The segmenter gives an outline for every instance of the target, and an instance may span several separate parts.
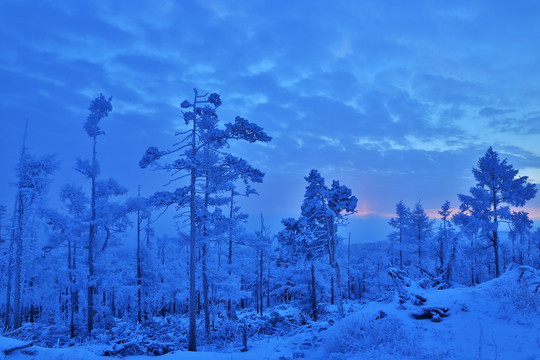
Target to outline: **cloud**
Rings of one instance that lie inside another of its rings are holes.
[[[512,110],[500,109],[489,107],[484,107],[479,111],[479,115],[485,117],[494,117],[506,114],[514,111]]]

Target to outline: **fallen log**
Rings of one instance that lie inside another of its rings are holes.
[[[27,344],[26,344],[10,348],[2,350],[5,355],[8,355],[15,351],[31,347],[32,345],[33,347],[33,343],[29,343]]]
[[[412,314],[412,317],[418,320],[426,319],[430,319],[434,322],[441,322],[443,317],[449,317],[449,312],[448,314],[449,309],[445,308],[437,307],[431,307],[429,308],[424,308],[423,307],[422,312],[417,312]]]

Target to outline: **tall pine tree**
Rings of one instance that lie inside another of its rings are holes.
[[[528,182],[528,176],[518,176],[518,171],[511,165],[507,163],[507,159],[500,160],[498,153],[490,147],[484,156],[478,160],[477,168],[471,169],[476,180],[476,186],[470,189],[470,195],[458,194],[461,203],[460,209],[477,220],[481,227],[482,234],[489,240],[494,252],[495,272],[496,277],[500,277],[500,257],[499,253],[500,243],[498,226],[501,221],[512,221],[510,206],[521,207],[529,200],[535,197],[537,190],[535,185]]]
[[[139,164],[143,168],[150,166],[172,172],[175,177],[172,181],[188,177],[187,185],[178,188],[173,192],[163,191],[155,194],[156,201],[165,206],[176,204],[177,208],[189,207],[190,232],[190,283],[188,351],[196,351],[196,320],[197,306],[196,273],[197,238],[201,236],[206,237],[210,218],[209,209],[211,202],[210,196],[231,190],[231,183],[240,178],[257,182],[262,181],[263,173],[253,168],[244,160],[225,153],[229,140],[243,140],[253,143],[258,141],[265,142],[272,140],[260,127],[240,117],[236,117],[234,123],[226,123],[224,129],[220,128],[216,111],[221,104],[220,96],[216,93],[200,94],[195,88],[193,102],[183,101],[181,105],[184,122],[190,129],[176,134],[182,138],[173,149],[162,151],[155,147],[149,147]],[[159,160],[163,157],[175,153],[180,153],[179,158],[171,163],[161,164]],[[221,173],[225,168],[226,174]],[[222,205],[219,201],[216,206]]]

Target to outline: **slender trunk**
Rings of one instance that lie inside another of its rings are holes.
[[[418,263],[421,267],[421,240],[422,242],[421,235],[421,231],[419,226],[418,231],[418,261],[419,259]]]
[[[493,244],[495,259],[495,276],[498,277],[500,276],[499,259],[499,250],[498,235],[497,231],[493,231],[493,241],[492,239]]]
[[[440,274],[443,272],[444,266],[444,249],[443,238],[442,236],[438,239],[440,240],[439,249],[439,259],[440,265],[438,273]]]
[[[75,337],[74,314],[74,310],[73,312],[74,306],[73,295],[74,291],[73,284],[73,274],[72,245],[71,237],[68,237],[68,263],[69,285],[69,299],[70,305],[69,303],[70,329],[70,339]]]
[[[10,243],[9,257],[8,268],[7,267],[8,274],[6,290],[6,299],[5,322],[5,328],[8,329],[11,325],[10,319],[11,317],[11,300],[12,284],[13,272],[14,252],[14,248],[15,238],[14,229],[13,227]]]
[[[494,188],[492,190],[493,198],[494,218],[493,243],[495,259],[495,274],[497,278],[500,276],[499,257],[499,250],[498,227],[498,213],[497,204],[498,206],[497,197],[497,193]]]
[[[19,190],[19,198],[17,212],[17,225],[15,247],[16,245],[15,254],[15,276],[14,283],[15,281],[13,313],[13,325],[15,329],[19,328],[22,324],[21,303],[21,291],[22,255],[23,241],[24,219],[24,201],[22,192]]]
[[[139,324],[142,322],[142,281],[141,258],[140,230],[142,220],[141,218],[140,209],[137,212],[137,240],[136,261],[136,265],[137,287],[137,320]],[[138,190],[138,197],[140,200],[140,184]]]
[[[351,235],[349,231],[348,244],[347,264],[347,275],[348,279],[347,278],[348,297],[349,301],[351,298],[351,281],[350,262],[350,247],[351,241],[350,243],[351,238],[350,235]]]
[[[260,257],[260,269],[259,273],[260,277],[259,285],[260,307],[260,314],[262,317],[263,313],[263,251],[261,248]]]
[[[400,228],[399,241],[399,254],[400,266],[400,270],[403,270],[403,252],[402,237],[402,233]]]
[[[73,291],[73,308],[75,313],[79,313],[79,291],[76,285],[77,281],[76,272],[77,267],[77,263],[76,259],[77,257],[77,247],[75,242],[73,242],[73,263],[72,267],[73,271],[73,278],[72,285],[74,290]]]
[[[203,299],[204,315],[204,319],[206,339],[207,343],[211,342],[210,341],[210,324],[209,293],[209,289],[207,269],[207,244],[203,244],[202,263],[203,285]]]
[[[331,302],[330,300],[331,305],[334,305],[335,301],[335,297],[334,282],[334,277],[332,274],[331,279]]]
[[[311,267],[311,288],[312,292],[311,296],[312,308],[312,315],[313,321],[317,321],[317,306],[316,291],[315,270],[314,264],[312,262]]]
[[[89,228],[88,260],[88,278],[87,299],[88,303],[87,326],[88,335],[90,335],[93,329],[94,311],[94,294],[95,290],[94,281],[94,248],[96,228],[95,224],[96,218],[96,178],[97,176],[95,172],[96,166],[96,135],[93,138],[92,165],[91,188],[91,216]]]
[[[327,215],[325,216],[327,224],[328,238],[328,250],[329,254],[330,266],[334,269],[335,273],[337,302],[338,309],[338,313],[341,318],[344,316],[343,300],[343,296],[341,282],[341,277],[340,268],[335,258],[336,254],[336,248],[335,229],[334,220],[332,216],[329,220]]]
[[[233,229],[234,204],[234,188],[231,192],[231,196],[230,209],[229,218],[230,222],[228,244],[228,254],[227,263],[229,266],[228,274],[231,276],[232,254]],[[227,301],[227,313],[229,318],[233,317],[232,306],[232,300],[230,297]]]
[[[270,306],[270,266],[268,266],[267,275],[267,308],[271,307]]]
[[[203,225],[203,232],[204,242],[202,252],[202,265],[203,287],[203,296],[204,318],[205,326],[206,342],[209,343],[210,341],[210,320],[209,297],[209,289],[207,269],[207,244],[208,242],[207,219],[205,215],[205,222]],[[204,208],[206,213],[208,213],[209,199],[210,196],[209,191],[209,178],[207,174],[205,182],[205,187]]]
[[[196,272],[196,175],[196,168],[192,166],[190,170],[190,265],[189,278],[190,290],[189,313],[188,351],[196,351],[196,326],[197,304],[196,277],[195,270]],[[196,153],[196,122],[194,119],[193,122],[191,145],[192,152],[191,155],[194,162]],[[193,105],[194,112],[196,112],[197,96],[196,90]]]
[[[234,212],[233,213],[234,207],[234,190],[231,190],[231,196],[230,211],[229,218],[231,223],[229,231],[228,255],[228,264],[231,265],[232,263],[232,248],[233,230],[233,226],[232,224]],[[230,275],[230,270],[229,273]]]
[[[471,285],[473,286],[475,283],[475,271],[476,259],[474,245],[474,235],[471,235],[471,250],[473,251],[473,255],[471,263]]]
[[[260,254],[259,275],[259,287],[258,285],[259,291],[259,296],[260,310],[260,314],[262,317],[263,313],[263,307],[264,309],[263,300],[263,266],[263,250],[261,247]],[[264,218],[262,213],[261,212],[260,219],[260,230],[261,244],[265,243],[264,242],[264,234],[265,230],[264,223]]]

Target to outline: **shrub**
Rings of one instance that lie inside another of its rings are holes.
[[[420,347],[420,334],[414,334],[413,329],[406,329],[404,323],[400,320],[394,317],[382,313],[375,317],[368,317],[363,314],[358,314],[350,316],[338,322],[329,330],[325,337],[323,347],[328,354],[367,353],[374,351],[399,355],[413,355]]]

